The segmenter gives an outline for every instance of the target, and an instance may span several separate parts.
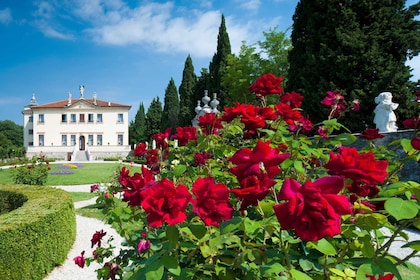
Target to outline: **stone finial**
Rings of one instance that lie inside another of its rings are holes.
[[[84,99],[84,92],[85,88],[84,85],[80,85],[79,87],[80,95],[80,99]]]

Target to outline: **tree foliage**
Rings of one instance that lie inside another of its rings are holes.
[[[144,105],[141,101],[139,108],[136,114],[134,121],[131,122],[129,127],[130,143],[132,145],[147,141],[146,134],[147,127],[146,126],[146,118]]]
[[[174,80],[171,78],[166,89],[164,99],[164,106],[162,114],[161,125],[161,132],[168,128],[172,128],[173,132],[179,124],[178,118],[180,110],[179,106],[179,102],[178,93]]]
[[[186,60],[183,72],[181,86],[180,84],[179,91],[180,101],[179,124],[181,126],[187,126],[191,125],[191,121],[194,117],[194,108],[196,101],[194,98],[194,89],[196,85],[197,81],[197,77],[194,72],[194,68],[192,60],[189,54]]]
[[[5,159],[13,157],[19,157],[23,156],[23,127],[9,120],[0,121],[0,158]]]
[[[312,116],[314,122],[321,120],[327,114],[327,110],[319,103],[325,96],[326,91],[333,90],[339,90],[346,94],[348,99],[358,98],[361,103],[361,112],[354,117],[349,117],[341,122],[353,131],[361,130],[368,126],[372,126],[374,104],[374,97],[384,91],[391,91],[394,96],[394,101],[401,104],[397,112],[401,120],[410,114],[408,104],[414,94],[414,84],[409,81],[410,75],[410,69],[405,64],[407,58],[418,54],[420,47],[420,33],[419,22],[414,20],[414,16],[418,14],[420,3],[408,9],[404,9],[405,0],[369,0],[351,1],[333,0],[323,1],[301,0],[297,5],[293,18],[293,29],[291,37],[293,48],[289,54],[290,69],[287,89],[297,91],[304,95],[306,100],[303,106],[304,110]]]
[[[265,39],[254,44],[248,46],[243,42],[238,56],[233,54],[228,56],[228,61],[225,73],[222,79],[222,85],[229,93],[225,101],[226,106],[234,106],[237,101],[241,103],[249,103],[254,100],[248,91],[248,87],[254,82],[256,78],[266,73],[272,73],[277,76],[281,76],[287,81],[288,65],[287,56],[291,46],[291,43],[284,32],[278,31],[277,27],[271,29],[267,32],[263,32]]]
[[[219,28],[217,43],[217,50],[212,59],[209,66],[209,73],[210,77],[209,82],[209,87],[208,89],[210,93],[217,93],[220,100],[220,106],[224,106],[224,101],[228,93],[224,86],[222,84],[222,78],[225,73],[228,61],[228,57],[231,53],[231,47],[228,32],[227,34],[224,15],[222,15],[221,24]]]
[[[151,136],[161,131],[162,108],[162,104],[159,99],[159,97],[155,97],[152,101],[147,111],[146,116],[146,124],[147,130],[145,135],[147,140],[151,140]]]

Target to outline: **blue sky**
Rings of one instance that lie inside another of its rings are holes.
[[[79,97],[79,85],[85,85],[85,97],[91,98],[94,91],[99,99],[131,105],[130,120],[134,118],[141,101],[147,108],[153,98],[159,96],[162,102],[166,87],[172,77],[179,88],[186,56],[191,55],[196,74],[199,75],[202,68],[207,68],[216,50],[218,30],[223,13],[233,52],[237,53],[243,40],[249,45],[264,38],[262,32],[278,25],[278,30],[285,31],[292,25],[292,17],[298,0],[180,0],[176,1],[82,0],[1,0],[0,5],[0,34],[2,42],[0,52],[0,120],[11,120],[19,124],[23,122],[21,111],[30,102],[33,92],[40,104],[66,99],[70,91],[74,97]],[[413,69],[413,80],[420,79],[420,61],[418,57],[409,63]],[[409,0],[406,4],[413,4],[417,0]]]

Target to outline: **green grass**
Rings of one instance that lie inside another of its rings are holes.
[[[55,175],[49,174],[46,185],[52,186],[61,185],[68,185],[91,184],[103,182],[109,182],[110,178],[115,177],[115,173],[117,169],[121,169],[122,165],[117,163],[111,162],[106,163],[82,163],[82,167],[78,168],[66,169],[59,168],[57,167],[63,164],[56,164],[54,163],[50,164],[51,169],[50,172],[67,170],[73,172],[73,174],[59,175]],[[8,168],[4,169],[0,169],[0,184],[14,184],[11,170]],[[132,174],[136,171],[140,171],[140,167],[134,167],[133,165],[132,170],[133,168]]]
[[[90,199],[97,196],[97,194],[88,192],[70,192],[73,202],[76,202]]]

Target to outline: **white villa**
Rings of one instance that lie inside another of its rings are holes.
[[[97,99],[97,94],[93,92],[93,98],[84,98],[84,86],[80,86],[80,98],[75,100],[69,92],[68,99],[40,105],[38,105],[34,94],[29,105],[22,111],[24,119],[24,145],[28,159],[41,154],[48,157],[72,161],[95,160],[110,157],[126,157],[130,151],[128,128],[128,112],[131,106],[101,100]]]

